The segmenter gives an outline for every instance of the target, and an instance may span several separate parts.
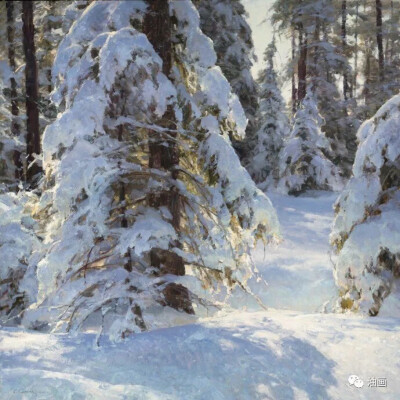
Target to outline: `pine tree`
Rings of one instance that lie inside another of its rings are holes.
[[[16,191],[23,174],[23,168],[21,158],[22,147],[21,134],[21,122],[19,114],[16,67],[16,35],[14,2],[7,1],[4,8],[7,16],[5,25],[7,41],[4,50],[8,63],[5,60],[0,62],[0,124],[1,128],[0,137],[0,183],[1,187],[0,191],[5,192],[10,190]]]
[[[27,191],[23,189],[22,181],[26,179],[27,165],[25,161],[27,146],[26,130],[24,120],[28,110],[28,121],[30,149],[38,140],[36,127],[41,123],[42,127],[49,122],[44,118],[39,118],[39,113],[48,118],[50,109],[48,102],[49,82],[41,78],[48,78],[54,50],[62,35],[54,34],[48,29],[52,22],[59,24],[64,7],[72,8],[65,2],[47,2],[27,3],[7,1],[0,4],[1,32],[7,39],[0,44],[0,54],[4,60],[0,61],[0,240],[0,320],[6,324],[17,324],[20,320],[20,314],[27,308],[37,292],[36,278],[32,270],[28,268],[29,262],[36,263],[35,255],[39,254],[41,241],[37,235],[38,227],[32,216],[37,200],[36,194],[30,191],[35,185],[25,185]],[[34,60],[35,52],[38,57],[37,74]],[[58,17],[54,15],[54,8],[58,10]],[[31,168],[28,172],[28,179],[32,172]],[[64,24],[72,24],[72,19]],[[36,40],[36,49],[32,46]],[[34,29],[33,24],[40,27]],[[35,153],[39,155],[37,147]]]
[[[39,160],[31,164],[36,158],[35,154],[40,155],[40,136],[46,125],[56,116],[56,111],[49,101],[51,66],[57,46],[62,37],[61,24],[70,26],[73,22],[73,18],[62,18],[65,9],[76,7],[75,3],[61,1],[39,2],[27,4],[20,2],[7,1],[1,3],[2,27],[6,27],[2,32],[7,39],[0,44],[0,55],[8,61],[8,67],[11,71],[10,77],[3,81],[4,91],[9,102],[7,108],[11,113],[11,133],[5,130],[4,135],[13,138],[15,150],[7,153],[7,157],[11,157],[13,166],[7,161],[9,165],[8,172],[15,177],[10,182],[14,191],[22,180],[29,181],[40,171]],[[27,182],[27,188],[33,183]]]
[[[385,13],[389,16],[383,25],[386,27],[385,32],[385,38],[386,42],[385,47],[385,78],[388,87],[388,91],[390,95],[399,93],[400,87],[400,3],[391,0],[390,5],[390,9]]]
[[[397,297],[391,295],[400,276],[399,261],[400,250],[399,245],[400,227],[399,223],[400,203],[399,193],[400,183],[400,163],[399,122],[400,96],[397,95],[383,105],[374,117],[363,123],[358,132],[359,145],[353,169],[353,176],[335,204],[336,217],[331,237],[331,242],[337,254],[335,265],[335,279],[339,289],[340,297],[337,304],[339,310],[355,310],[375,316],[383,309],[386,315],[398,315],[399,306]]]
[[[16,69],[15,50],[15,35],[14,12],[14,4],[10,1],[6,1],[7,15],[7,28],[8,60],[11,73],[15,74]],[[19,123],[18,119],[19,111],[17,100],[17,85],[15,77],[12,75],[10,77],[10,97],[12,120],[12,124],[11,129],[13,136],[18,136],[19,132]]]
[[[53,100],[64,109],[55,122],[47,127],[43,139],[44,163],[46,176],[36,217],[43,231],[44,245],[35,262],[30,264],[28,276],[36,273],[39,293],[28,293],[34,304],[24,316],[25,324],[32,327],[50,324],[51,329],[67,331],[95,326],[119,339],[132,332],[174,324],[214,310],[236,285],[246,289],[246,281],[253,271],[248,250],[254,245],[254,237],[268,241],[278,234],[277,218],[270,202],[255,186],[247,172],[242,168],[230,142],[229,135],[245,136],[246,119],[238,99],[217,66],[211,41],[200,32],[198,14],[190,1],[168,2],[159,0],[148,5],[144,2],[94,2],[84,12],[60,45],[53,70],[56,84]],[[156,29],[149,33],[149,25]]]
[[[246,166],[252,177],[263,190],[277,178],[279,161],[278,156],[285,139],[289,132],[289,122],[286,115],[285,104],[278,86],[277,77],[274,67],[274,59],[276,52],[275,40],[273,40],[266,49],[264,55],[264,59],[267,64],[266,68],[260,74],[258,81],[260,89],[260,103],[258,119],[259,128],[251,143],[251,151],[246,161]]]
[[[398,24],[400,17],[400,5],[396,2],[387,2],[376,1],[372,2],[364,2],[359,12],[361,21],[358,26],[360,42],[359,50],[362,70],[362,90],[359,94],[359,118],[364,120],[373,116],[382,104],[398,92],[400,85],[400,74],[397,67],[398,63],[398,33],[399,31]]]
[[[309,89],[306,96],[295,115],[293,129],[279,156],[280,161],[278,189],[282,192],[292,195],[297,195],[307,190],[339,190],[341,185],[341,179],[338,169],[327,157],[328,153],[330,149],[329,142],[321,130],[323,120],[318,111],[311,89]]]
[[[36,196],[29,192],[21,191],[17,193],[8,192],[0,194],[0,305],[0,322],[6,324],[14,325],[20,322],[20,314],[29,304],[27,292],[35,287],[35,277],[26,274],[29,262],[34,250],[39,249],[40,241],[36,233],[36,224],[31,215],[37,200]],[[21,281],[25,281],[25,288],[24,288]]]
[[[15,178],[14,174],[15,168],[13,161],[13,153],[15,149],[15,142],[11,134],[12,119],[12,115],[8,109],[9,102],[4,93],[7,88],[4,81],[10,81],[11,72],[6,63],[0,61],[0,193],[9,191],[15,183]]]
[[[305,97],[308,86],[313,90],[321,114],[325,121],[323,130],[330,142],[332,149],[331,156],[334,163],[339,166],[343,175],[348,176],[350,173],[355,151],[355,133],[357,125],[346,107],[346,103],[341,96],[338,87],[337,76],[345,71],[351,75],[351,69],[346,58],[340,55],[340,49],[336,43],[333,28],[337,14],[332,0],[307,1],[291,0],[290,2],[278,0],[274,4],[273,9],[274,13],[272,19],[279,32],[292,34],[292,46],[295,47],[295,37],[297,33],[298,43],[297,49],[293,49],[293,56],[287,69],[292,76],[292,110],[295,111],[299,102]],[[298,82],[297,91],[294,82],[293,71],[296,73]],[[293,64],[297,59],[297,67],[293,69]]]
[[[37,50],[36,54],[38,69],[38,81],[39,111],[41,116],[40,123],[40,132],[41,134],[46,126],[55,119],[57,113],[50,100],[50,94],[53,90],[52,81],[52,75],[51,71],[55,55],[59,44],[64,36],[63,27],[64,15],[70,2],[54,1],[47,1],[37,2],[34,11],[34,23],[37,28],[35,37]]]
[[[246,20],[246,12],[244,7],[239,0],[194,0],[200,15],[200,26],[205,35],[212,39],[217,56],[217,65],[220,66],[223,73],[228,80],[232,87],[233,92],[238,96],[249,121],[247,128],[247,135],[252,136],[256,129],[256,118],[258,105],[257,94],[257,86],[250,72],[252,66],[255,59],[254,49],[251,29]]]
[[[5,60],[0,61],[0,322],[5,323],[14,323],[18,322],[17,316],[27,305],[25,294],[20,285],[26,271],[29,258],[38,242],[33,228],[34,222],[28,210],[29,206],[36,197],[32,194],[23,192],[15,193],[18,189],[19,183],[22,178],[22,168],[20,156],[24,149],[22,140],[21,123],[19,116],[18,94],[17,89],[20,78],[16,73],[15,12],[13,2],[7,2],[7,47],[6,51],[8,64]]]

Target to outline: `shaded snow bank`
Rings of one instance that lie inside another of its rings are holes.
[[[6,399],[65,399],[261,399],[397,399],[400,395],[399,373],[400,339],[399,319],[365,319],[351,315],[318,314],[310,315],[270,310],[257,313],[237,313],[217,319],[205,320],[199,324],[160,330],[136,335],[119,344],[110,344],[105,337],[100,338],[100,347],[96,347],[96,335],[81,334],[76,337],[25,332],[13,329],[0,330],[1,398]],[[367,382],[372,377],[387,377],[387,388],[368,387]],[[358,375],[365,383],[362,389],[349,386],[346,379],[353,374]]]

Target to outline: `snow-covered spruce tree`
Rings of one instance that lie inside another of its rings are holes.
[[[357,310],[370,315],[377,315],[381,308],[389,315],[400,316],[400,299],[398,291],[400,272],[400,162],[400,139],[399,135],[400,123],[400,95],[397,95],[383,105],[376,115],[361,126],[358,132],[359,145],[353,169],[353,176],[336,202],[336,218],[330,240],[338,255],[335,267],[335,279],[340,291],[340,297],[337,307],[342,310]]]
[[[0,193],[9,191],[10,189],[15,188],[16,179],[15,178],[15,166],[13,161],[14,151],[16,148],[16,143],[11,134],[12,122],[12,115],[9,109],[9,102],[5,93],[9,92],[9,85],[5,84],[10,82],[11,72],[7,63],[3,61],[0,61]]]
[[[267,64],[266,68],[260,73],[258,82],[260,89],[260,104],[257,121],[260,128],[249,143],[250,152],[246,159],[246,167],[254,180],[258,184],[260,188],[264,190],[269,184],[273,184],[278,177],[279,153],[283,146],[284,140],[289,133],[290,128],[288,119],[286,115],[285,103],[282,97],[277,81],[277,76],[274,67],[274,58],[276,51],[275,40],[273,40],[266,49],[264,54],[264,58]]]
[[[18,95],[21,89],[21,73],[17,71],[17,67],[22,63],[21,50],[18,46],[19,38],[18,31],[21,27],[17,22],[18,2],[6,1],[1,3],[1,16],[7,18],[1,26],[7,27],[3,35],[6,39],[0,47],[0,54],[5,59],[0,61],[0,322],[17,323],[16,317],[27,305],[24,289],[20,285],[25,274],[33,248],[37,246],[39,242],[34,232],[35,221],[29,215],[36,198],[34,194],[21,191],[17,193],[23,173],[22,162],[20,156],[25,150],[24,130],[20,114],[20,104]],[[26,284],[28,285],[32,282],[26,277]]]
[[[360,69],[359,76],[362,76],[362,90],[359,94],[359,107],[358,111],[362,121],[373,116],[381,106],[385,102],[393,96],[398,93],[400,84],[399,61],[399,32],[400,6],[398,2],[394,1],[376,1],[362,2],[358,10],[359,17],[359,21],[357,29],[359,38],[357,47]]]
[[[36,227],[36,223],[30,215],[37,199],[35,194],[23,191],[17,193],[9,192],[0,194],[0,322],[14,324],[19,322],[19,315],[29,304],[29,300],[26,294],[26,290],[35,287],[35,277],[26,275],[27,268],[34,249],[38,248],[40,243],[38,238],[35,233]],[[20,283],[24,280],[25,289]]]
[[[22,62],[17,46],[20,38],[17,33],[19,27],[16,22],[16,16],[18,9],[13,2],[7,1],[0,4],[0,12],[3,18],[1,22],[4,29],[0,31],[6,39],[2,43],[0,47],[0,57],[5,59],[0,61],[0,191],[4,192],[9,190],[16,191],[20,181],[23,176],[23,164],[21,158],[21,154],[24,150],[23,145],[25,142],[23,124],[20,115],[20,104],[18,104],[21,81],[21,74],[17,72],[17,66]]]
[[[4,193],[10,191],[16,191],[20,182],[21,167],[20,156],[23,150],[23,142],[19,130],[20,124],[20,120],[18,116],[13,115],[14,110],[12,106],[11,96],[13,86],[12,82],[14,75],[6,62],[0,60],[0,193]]]
[[[43,97],[52,91],[52,86],[51,69],[57,48],[64,35],[62,30],[63,20],[63,16],[66,6],[66,2],[60,1],[47,1],[45,2],[38,2],[35,7],[34,24],[38,27],[37,32],[37,56],[39,75],[39,85],[42,90],[41,97]]]
[[[40,2],[36,2],[34,13],[34,24],[37,28],[36,33],[37,50],[36,54],[38,67],[38,80],[40,121],[40,132],[42,133],[46,126],[56,118],[57,112],[50,100],[50,93],[53,91],[52,82],[51,70],[59,43],[64,37],[63,27],[64,23],[64,14],[67,8],[70,8],[70,2],[60,1],[44,1]]]
[[[200,315],[217,307],[229,290],[237,285],[244,286],[252,271],[249,253],[255,238],[268,241],[278,234],[278,222],[271,203],[255,186],[247,172],[242,168],[229,140],[229,132],[244,136],[246,119],[237,97],[231,93],[229,84],[215,64],[216,58],[211,41],[199,30],[199,16],[191,2],[158,0],[147,5],[144,1],[94,2],[85,11],[60,45],[53,70],[53,77],[57,79],[54,101],[66,110],[45,131],[43,145],[46,180],[36,216],[43,228],[44,247],[38,263],[30,265],[30,273],[37,273],[38,291],[29,293],[35,304],[25,313],[24,322],[31,327],[49,324],[51,329],[66,331],[95,327],[118,338],[136,331],[177,324],[188,319],[193,312]]]
[[[59,43],[68,32],[72,25],[84,11],[89,4],[89,0],[79,0],[77,1],[47,1],[37,2],[34,11],[34,23],[37,28],[36,34],[37,46],[37,56],[39,76],[40,105],[44,115],[52,117],[54,110],[48,110],[48,95],[53,90],[52,81],[51,70]]]
[[[311,90],[309,89],[294,118],[294,126],[279,156],[280,161],[278,189],[282,192],[295,195],[311,189],[316,190],[339,190],[341,186],[341,179],[338,169],[327,157],[330,151],[330,147],[329,142],[321,130],[323,120],[318,111],[318,109]]]
[[[19,178],[16,166],[16,159],[24,148],[18,137],[13,135],[15,117],[10,111],[10,81],[14,75],[5,62],[0,62],[0,323],[17,323],[16,317],[27,305],[27,298],[21,284],[22,279],[25,275],[32,251],[40,243],[34,232],[35,221],[30,217],[30,213],[36,199],[34,194],[21,191],[14,193],[18,190]],[[26,285],[31,285],[32,280],[26,277],[25,281]]]
[[[354,100],[349,98],[348,85],[346,85],[346,93],[340,93],[338,77],[346,71],[345,76],[352,74],[348,59],[340,53],[337,36],[332,28],[336,17],[333,0],[321,0],[312,2],[310,10],[305,14],[315,15],[315,20],[309,27],[314,34],[309,39],[309,51],[307,63],[309,82],[312,87],[319,111],[325,122],[322,130],[330,142],[331,148],[330,159],[340,170],[343,176],[350,177],[356,150],[356,133],[359,123],[354,114],[356,105]]]
[[[217,55],[217,65],[220,66],[223,73],[231,85],[233,92],[238,96],[249,122],[247,128],[247,134],[251,137],[254,133],[256,129],[256,120],[258,104],[257,93],[257,86],[250,72],[252,66],[255,59],[251,29],[246,20],[246,11],[240,0],[195,0],[194,2],[200,14],[200,26],[203,32],[213,41],[215,50]]]
[[[340,54],[339,39],[333,30],[335,21],[338,16],[335,12],[334,0],[275,0],[272,10],[273,10],[272,20],[276,27],[278,32],[292,35],[293,56],[287,67],[288,75],[297,75],[297,89],[294,79],[292,85],[292,103],[301,103],[306,95],[308,87],[312,87],[319,111],[325,122],[322,128],[331,145],[332,151],[330,155],[331,161],[340,168],[342,174],[347,176],[351,175],[351,169],[356,148],[355,139],[357,120],[351,115],[350,101],[344,101],[338,89],[338,76],[342,75],[344,70],[350,73],[351,69],[347,59]]]

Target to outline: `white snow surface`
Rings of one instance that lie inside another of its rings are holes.
[[[111,344],[105,337],[100,339],[98,347],[95,334],[81,334],[75,337],[51,334],[33,333],[7,328],[0,331],[1,399],[108,399],[184,399],[199,400],[252,399],[324,399],[398,399],[400,395],[399,370],[400,344],[400,319],[365,318],[349,315],[303,314],[286,311],[271,310],[257,313],[238,313],[206,320],[196,324],[137,334],[118,344]],[[368,379],[382,377],[387,378],[387,388],[368,387]],[[349,375],[358,375],[365,383],[360,389],[348,384]]]
[[[267,286],[259,284],[254,278],[249,284],[254,293],[258,295],[267,306],[276,308],[310,312],[320,311],[326,303],[337,297],[337,290],[333,278],[333,265],[330,259],[329,235],[333,218],[333,204],[337,196],[336,193],[320,191],[308,192],[303,196],[297,197],[268,193],[268,196],[277,212],[281,227],[283,240],[279,245],[265,247],[261,243],[253,253],[253,259],[259,271],[260,276],[267,282]]]
[[[207,400],[244,399],[311,400],[382,399],[397,400],[400,396],[400,319],[362,316],[354,313],[340,314],[319,313],[322,304],[330,300],[336,293],[328,251],[328,236],[333,217],[332,206],[337,195],[327,192],[308,192],[307,196],[295,197],[270,194],[270,198],[278,213],[285,239],[280,246],[264,250],[261,246],[252,253],[261,277],[270,282],[268,287],[250,282],[252,289],[270,308],[265,311],[251,312],[244,310],[202,319],[198,323],[136,334],[119,343],[110,342],[106,335],[100,336],[94,333],[60,334],[46,334],[5,327],[0,329],[0,398],[5,400],[18,399],[34,400],[93,399],[163,399]],[[361,389],[347,383],[349,375],[356,375],[365,382]],[[369,387],[368,382],[374,378],[387,378],[387,387]]]

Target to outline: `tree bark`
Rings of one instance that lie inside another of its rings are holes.
[[[8,52],[8,58],[11,71],[15,73],[16,68],[15,55],[15,47],[14,42],[15,38],[14,19],[14,5],[13,1],[6,1],[7,15],[7,30]],[[11,130],[12,135],[16,137],[20,134],[20,127],[18,122],[19,110],[17,96],[17,86],[15,78],[11,76],[10,83],[10,90],[11,112],[12,115]],[[18,181],[23,178],[23,166],[21,160],[21,155],[19,151],[15,149],[13,156],[13,160],[15,167],[15,179]]]
[[[390,64],[391,66],[393,58],[394,54],[394,32],[395,32],[393,28],[394,20],[394,4],[392,0],[390,4],[391,10],[391,20],[390,29],[391,33],[390,37],[389,52],[388,56]]]
[[[143,31],[164,63],[161,71],[170,79],[173,53],[172,42],[172,31],[168,0],[151,0],[143,23]],[[169,171],[173,181],[179,177],[176,168],[179,163],[179,152],[174,140],[169,141],[166,148],[165,143],[165,138],[161,138],[157,132],[149,131],[149,167]],[[176,232],[180,232],[180,223],[181,203],[179,194],[175,186],[160,193],[151,195],[148,202],[153,208],[168,207],[172,216],[172,224]],[[159,270],[161,275],[165,274],[184,275],[185,271],[184,262],[182,258],[170,251],[154,248],[150,254],[150,263]],[[169,283],[163,291],[166,305],[190,313],[194,313],[191,303],[188,290],[180,284]],[[169,129],[169,135],[175,138],[176,120],[172,105],[168,107],[161,121],[162,126]],[[171,247],[180,247],[180,243],[171,243]]]
[[[47,91],[49,95],[50,95],[53,89],[52,84],[52,70],[51,66],[49,66],[46,71],[47,87]],[[49,7],[48,13],[53,16],[55,13],[55,0],[50,0],[48,1]],[[48,35],[51,35],[52,31],[53,23],[48,21],[47,21],[47,25],[45,28]]]
[[[368,49],[365,56],[366,57],[365,66],[365,72],[364,93],[364,100],[366,105],[370,105],[370,95],[371,75],[371,53],[369,49]]]
[[[34,154],[40,155],[41,149],[40,144],[39,121],[38,98],[38,76],[34,37],[33,10],[33,1],[25,1],[22,3],[23,9],[22,15],[23,25],[23,45],[26,64],[25,69],[26,102],[27,124],[27,134],[26,138],[27,146],[27,159],[26,182],[34,187],[37,176],[41,171],[41,167],[35,162],[30,166],[35,159]]]
[[[292,100],[292,112],[293,116],[296,113],[297,109],[297,93],[295,71],[295,64],[296,46],[295,35],[295,31],[296,30],[292,29],[292,44],[291,42],[292,50]]]
[[[312,47],[313,55],[312,67],[308,71],[309,76],[311,76],[311,80],[314,91],[319,83],[320,68],[318,66],[319,62],[324,62],[320,59],[321,53],[320,49],[321,41],[320,35],[321,27],[321,23],[320,18],[318,13],[315,18],[315,27]]]
[[[352,83],[352,97],[357,97],[357,91],[358,69],[358,53],[359,49],[358,48],[358,34],[359,12],[359,1],[357,1],[356,6],[356,11],[355,28],[355,32],[354,59],[354,69]]]
[[[307,85],[306,81],[307,75],[307,54],[308,48],[307,35],[304,31],[300,25],[299,32],[299,46],[300,52],[298,64],[298,101],[301,102],[305,98],[307,89]]]
[[[347,58],[346,56],[347,44],[347,32],[346,28],[347,12],[347,4],[346,0],[342,0],[342,15],[341,28],[342,48],[342,52],[344,57]],[[346,100],[349,98],[350,90],[349,91],[348,74],[347,65],[344,65],[343,74],[343,91],[344,99]]]
[[[390,3],[390,18],[387,22],[388,27],[387,31],[385,47],[384,59],[385,63],[385,67],[388,67],[392,65],[393,53],[393,47],[394,37],[397,36],[395,31],[394,30],[394,5],[392,0]]]
[[[382,21],[382,4],[381,0],[376,0],[376,25],[377,31],[376,35],[378,51],[379,78],[382,83],[384,79],[384,53],[383,44]]]

